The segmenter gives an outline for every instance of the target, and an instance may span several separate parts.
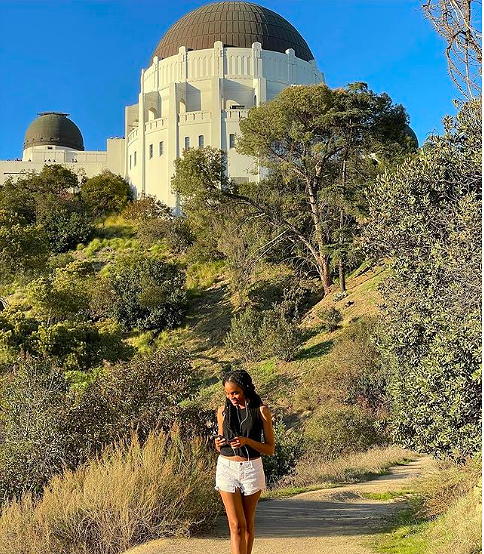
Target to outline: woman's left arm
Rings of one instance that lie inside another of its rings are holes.
[[[264,442],[256,441],[247,437],[239,436],[234,439],[231,444],[234,448],[238,448],[241,446],[247,445],[265,455],[274,455],[275,451],[275,441],[272,423],[272,415],[268,407],[263,404],[260,409],[263,424]]]

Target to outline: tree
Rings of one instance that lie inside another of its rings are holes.
[[[335,184],[341,177],[345,151],[348,159],[360,159],[360,165],[373,165],[368,155],[377,151],[383,156],[386,150],[381,146],[390,142],[404,143],[407,119],[403,107],[393,105],[387,94],[376,95],[363,84],[358,84],[341,91],[333,91],[324,85],[296,86],[287,88],[271,101],[257,108],[251,109],[247,118],[241,122],[242,135],[238,144],[238,151],[256,158],[270,173],[260,184],[238,186],[226,179],[224,154],[212,149],[195,149],[185,152],[184,158],[176,161],[176,173],[172,182],[173,188],[179,192],[189,207],[203,205],[205,211],[228,201],[244,206],[250,217],[259,217],[271,230],[271,244],[286,240],[297,246],[300,252],[316,270],[327,293],[331,284],[331,253],[335,240],[335,231],[340,225],[340,206],[335,203]]]
[[[101,174],[88,179],[81,185],[80,194],[83,201],[92,215],[95,217],[101,217],[113,213],[117,213],[121,211],[132,198],[132,194],[129,183],[122,177],[106,170]]]
[[[385,173],[370,190],[370,217],[365,237],[369,252],[390,261],[391,275],[384,287],[384,321],[379,346],[388,375],[394,439],[407,447],[439,456],[451,456],[460,460],[480,449],[481,374],[480,370],[481,220],[481,115],[479,102],[473,101],[465,105],[456,118],[446,118],[445,123],[446,133],[440,137],[432,137],[415,158],[408,160],[395,170]]]
[[[110,281],[112,303],[109,309],[112,316],[127,330],[134,328],[145,330],[159,330],[172,328],[180,323],[185,312],[186,306],[186,292],[184,288],[184,275],[175,265],[153,258],[141,256],[135,256],[130,259],[126,258],[121,260],[114,269]]]
[[[93,231],[92,222],[90,214],[86,212],[85,206],[80,202],[78,198],[72,195],[65,197],[60,197],[53,194],[48,194],[38,199],[36,209],[36,222],[41,225],[47,235],[48,241],[52,252],[61,253],[76,247],[79,243],[87,241],[91,236]]]
[[[426,0],[422,6],[426,16],[446,42],[446,55],[450,76],[460,92],[468,100],[481,95],[482,38],[482,34],[478,28],[481,9],[480,2],[473,0]]]
[[[0,216],[0,280],[7,281],[11,279],[14,275],[33,274],[38,273],[44,270],[47,262],[49,251],[48,239],[42,227],[35,225],[29,225],[11,224],[3,225],[1,213]]]

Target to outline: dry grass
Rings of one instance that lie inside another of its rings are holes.
[[[52,479],[38,503],[28,493],[19,501],[5,506],[0,517],[0,554],[117,554],[145,541],[162,536],[184,534],[211,523],[218,512],[218,499],[211,480],[206,475],[213,472],[213,461],[200,440],[193,440],[186,444],[182,443],[175,429],[169,436],[152,432],[143,446],[133,434],[130,442],[120,443],[105,450],[101,456],[75,471],[69,471]]]
[[[381,475],[391,466],[414,458],[413,454],[408,450],[395,446],[388,447],[374,447],[365,452],[349,454],[330,461],[325,461],[307,454],[297,463],[295,474],[282,480],[281,486],[289,486],[302,487],[325,483],[339,483],[356,482],[366,478],[371,475]]]
[[[433,554],[476,554],[481,552],[482,520],[482,509],[481,498],[482,486],[476,486],[455,502],[428,530],[429,552]]]
[[[477,459],[469,459],[465,464],[457,465],[443,461],[438,464],[435,470],[420,480],[419,485],[419,491],[423,496],[425,500],[425,511],[424,515],[431,518],[443,514],[454,504],[456,499],[464,496],[475,488],[481,476],[481,462]]]

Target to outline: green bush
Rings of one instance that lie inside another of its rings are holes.
[[[52,367],[51,362],[45,361],[37,361],[27,358],[10,368],[11,373],[5,377],[1,392],[2,424],[2,443],[0,447],[0,502],[27,491],[37,494],[48,479],[61,470],[64,463],[69,465],[77,459],[78,453],[72,444],[73,436],[65,433],[65,425],[68,417],[65,401],[68,385],[60,368]]]
[[[351,452],[363,451],[376,444],[381,443],[383,437],[379,434],[375,419],[368,413],[356,406],[329,405],[316,412],[306,424],[305,429],[305,435],[311,444],[310,449],[317,451],[322,458],[329,460]]]
[[[316,315],[320,322],[320,329],[326,331],[331,332],[337,329],[343,318],[340,311],[334,307],[317,310]]]
[[[445,135],[431,137],[417,155],[384,174],[373,184],[369,193],[370,216],[364,239],[371,254],[389,261],[389,276],[382,288],[384,301],[383,320],[378,345],[385,366],[388,370],[393,439],[403,446],[440,457],[450,456],[460,461],[481,449],[481,276],[482,188],[481,143],[482,115],[480,102],[476,100],[464,104],[457,116],[445,119]]]
[[[231,322],[231,328],[225,340],[225,345],[235,352],[243,361],[256,361],[267,357],[276,356],[281,359],[288,360],[294,358],[301,340],[301,334],[295,322],[288,317],[284,307],[280,305],[268,310],[258,311],[251,307],[234,316]]]
[[[186,353],[174,349],[157,352],[149,356],[134,358],[128,362],[106,366],[92,373],[82,386],[70,387],[63,370],[50,359],[23,358],[9,370],[1,389],[2,427],[3,441],[0,447],[0,500],[14,497],[26,491],[38,494],[51,476],[61,471],[64,466],[73,469],[114,441],[129,437],[134,429],[141,440],[145,440],[151,430],[159,429],[167,431],[177,421],[181,426],[184,437],[202,436],[208,432],[204,422],[212,416],[206,411],[183,406],[183,401],[189,400],[194,391],[191,367]]]
[[[275,447],[275,454],[272,456],[264,457],[264,469],[268,486],[271,487],[275,486],[280,479],[290,475],[296,466],[297,462],[304,452],[305,444],[303,438],[299,433],[288,430],[282,421],[277,421],[274,425]]]
[[[186,291],[184,287],[184,275],[175,265],[153,258],[137,256],[127,260],[121,260],[114,270],[110,280],[112,295],[112,304],[110,308],[110,313],[127,331],[135,328],[141,330],[159,330],[173,328],[181,323],[186,307]]]
[[[41,225],[45,231],[52,251],[58,253],[62,253],[74,248],[80,243],[86,242],[91,236],[93,232],[92,221],[91,216],[86,212],[85,207],[76,197],[59,198],[57,195],[49,195],[38,202],[37,208],[36,219],[37,223]]]
[[[81,184],[80,195],[89,212],[95,217],[104,216],[113,213],[118,213],[126,206],[132,195],[129,183],[124,178],[109,171],[105,170],[104,172],[88,179]]]

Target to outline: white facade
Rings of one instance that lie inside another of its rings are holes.
[[[23,152],[22,160],[12,160],[0,161],[0,186],[10,177],[14,179],[32,172],[39,173],[46,164],[60,164],[76,173],[80,178],[84,176],[89,178],[99,174],[107,169],[116,174],[124,176],[125,169],[124,158],[124,138],[109,138],[107,142],[107,151],[82,151],[58,145],[45,145],[26,148]]]
[[[0,186],[10,177],[15,178],[33,171],[40,172],[45,164],[59,163],[81,176],[92,177],[107,169],[126,178],[134,188],[138,196],[153,195],[178,213],[178,201],[171,188],[175,160],[183,155],[183,150],[188,147],[211,146],[227,152],[227,173],[236,182],[258,181],[260,176],[253,160],[236,152],[236,138],[240,131],[239,121],[246,116],[249,109],[273,98],[286,87],[295,84],[314,84],[323,82],[323,74],[317,69],[315,60],[306,61],[296,57],[292,47],[284,53],[262,49],[260,42],[254,42],[251,48],[226,47],[218,40],[210,49],[189,50],[184,46],[179,48],[178,54],[162,59],[154,56],[151,67],[141,72],[141,84],[138,103],[125,108],[125,138],[108,138],[106,151],[84,151],[58,145],[42,145],[27,147],[23,152],[22,160],[0,161]]]
[[[271,99],[288,86],[295,84],[313,84],[323,82],[323,75],[317,68],[314,59],[308,62],[296,57],[292,48],[284,53],[262,50],[260,43],[254,42],[251,48],[224,47],[222,42],[214,42],[214,48],[190,51],[180,46],[178,54],[164,59],[153,58],[153,64],[141,73],[141,89],[138,103],[125,109],[125,175],[139,195],[153,195],[172,208],[177,208],[177,199],[171,188],[171,178],[174,172],[174,161],[183,154],[184,147],[212,146],[227,151],[227,168],[229,176],[236,181],[245,182],[259,178],[252,159],[237,153],[235,149],[235,138],[240,132],[239,121],[246,116],[249,109]]]

